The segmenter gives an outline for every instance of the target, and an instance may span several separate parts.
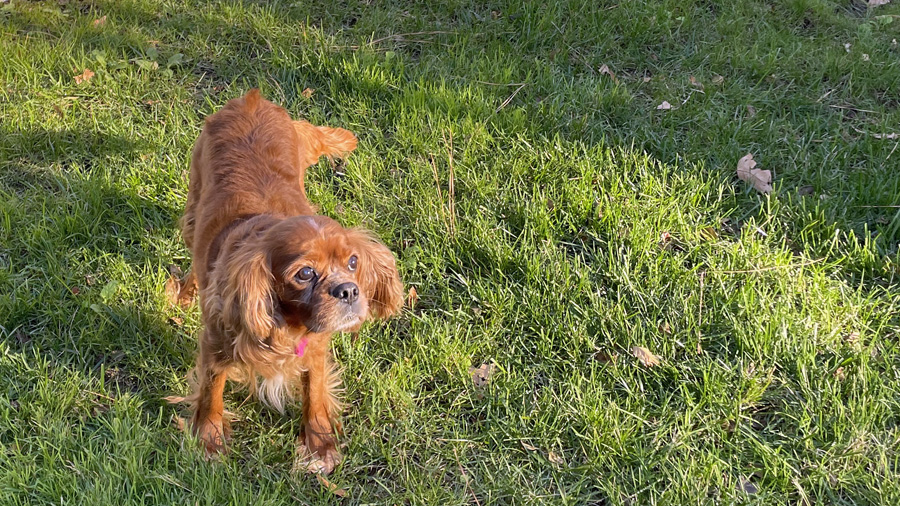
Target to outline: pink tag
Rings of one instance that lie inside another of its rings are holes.
[[[302,357],[303,356],[308,343],[308,339],[306,338],[302,338],[296,346],[295,353],[298,357]]]

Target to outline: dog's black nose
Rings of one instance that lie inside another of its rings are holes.
[[[359,290],[357,285],[351,282],[347,282],[339,285],[332,289],[331,295],[343,302],[350,304],[356,301],[359,295]]]

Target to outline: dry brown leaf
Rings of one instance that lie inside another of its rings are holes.
[[[834,372],[833,374],[834,378],[838,380],[839,381],[844,381],[846,378],[846,372],[844,367],[838,367]]]
[[[75,79],[76,84],[82,84],[80,83],[91,81],[89,80],[96,74],[89,69],[85,68],[83,72],[74,76],[74,81]]]
[[[748,114],[751,118],[755,116],[757,112],[755,108],[751,105],[747,105],[746,107]]]
[[[166,299],[170,305],[177,305],[179,301],[179,297],[181,289],[181,283],[174,275],[170,275],[169,279],[166,282],[165,287],[165,291]]]
[[[712,79],[712,83],[718,85],[722,84],[724,81],[724,77],[720,75],[714,75]]]
[[[632,355],[640,361],[645,367],[653,367],[658,365],[661,363],[661,359],[646,348],[639,346],[633,346],[631,350]]]
[[[651,82],[652,78],[651,76],[646,76],[642,78],[642,81],[645,83]]]
[[[107,16],[105,15],[100,18],[96,19],[92,22],[92,26],[95,27],[101,27],[105,25],[107,20]]]
[[[771,193],[773,189],[771,185],[772,180],[771,171],[768,170],[756,169],[756,163],[753,159],[753,154],[748,154],[739,160],[737,167],[737,175],[739,179],[749,183],[757,190],[766,194]]]
[[[548,454],[548,460],[549,460],[554,463],[561,466],[565,466],[566,462],[564,458],[560,455],[559,455],[552,451],[551,450]]]
[[[318,473],[317,472],[316,477],[320,484],[324,487],[330,492],[337,496],[342,498],[347,496],[347,491],[340,488],[336,485],[327,480],[322,474]]]
[[[469,372],[472,376],[473,383],[477,387],[482,387],[487,385],[496,367],[492,364],[483,363],[480,367],[470,367]]]
[[[411,286],[407,295],[407,306],[411,309],[415,307],[419,299],[416,288]]]
[[[863,130],[858,129],[854,127],[853,129],[858,133],[871,136],[872,137],[878,139],[891,140],[900,139],[900,133],[885,133],[887,134],[870,133]]]
[[[874,7],[882,6],[888,4],[892,0],[868,0],[867,4],[869,8]]]
[[[312,97],[315,91],[315,89],[310,88],[306,87],[301,93],[303,97],[308,99]]]
[[[689,78],[690,84],[695,87],[701,90],[705,89],[704,88],[703,84],[692,75]]]
[[[748,480],[742,477],[739,481],[738,488],[739,490],[751,495],[757,494],[759,490],[757,486]]]
[[[528,451],[536,451],[539,449],[538,448],[527,443],[521,440],[521,444],[524,449]]]
[[[671,104],[664,100],[661,104],[656,107],[657,110],[669,110],[672,108]]]
[[[615,73],[612,72],[606,64],[604,64],[598,70],[601,75],[604,74],[609,75],[613,81],[613,82],[618,83]]]
[[[664,248],[672,239],[672,237],[670,233],[665,231],[661,233],[660,238],[659,245]]]
[[[610,363],[615,364],[618,358],[618,354],[614,352],[608,352],[604,350],[598,350],[593,356],[595,360],[605,363]]]
[[[180,317],[176,316],[173,316],[168,319],[169,323],[176,327],[180,327],[184,324],[184,319]]]
[[[672,334],[672,330],[670,324],[667,322],[663,322],[658,325],[658,329],[660,333],[667,335],[671,335]]]

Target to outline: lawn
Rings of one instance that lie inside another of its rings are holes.
[[[724,0],[420,2],[193,0],[2,1],[0,17],[0,503],[6,504],[441,504],[745,504],[900,505],[900,46],[900,2],[870,8],[861,0],[728,1]],[[185,201],[189,152],[206,116],[254,86],[298,117],[356,131],[361,147],[340,166],[323,161],[309,171],[307,190],[322,212],[346,224],[370,227],[397,255],[402,278],[419,298],[398,317],[334,339],[334,354],[344,370],[345,463],[328,479],[347,494],[342,499],[309,474],[291,473],[299,408],[284,416],[264,408],[235,385],[226,392],[226,404],[237,416],[231,454],[221,462],[207,462],[175,423],[181,411],[161,398],[186,393],[200,322],[199,309],[171,308],[164,292],[170,269],[191,267],[176,225]],[[774,192],[764,195],[736,177],[737,161],[748,152],[774,176]],[[474,381],[470,367],[493,366],[486,382]]]

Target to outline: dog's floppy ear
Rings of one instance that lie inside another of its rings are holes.
[[[359,263],[358,280],[361,288],[368,298],[369,312],[369,318],[388,318],[399,310],[403,302],[403,286],[398,273],[394,256],[390,250],[367,232],[356,230],[361,245],[358,249]]]
[[[247,240],[229,251],[222,251],[223,257],[215,268],[217,280],[216,292],[214,296],[221,297],[221,314],[222,322],[227,329],[252,336],[260,340],[267,338],[271,333],[275,324],[275,309],[274,278],[271,271],[269,254],[258,244],[252,244]]]

